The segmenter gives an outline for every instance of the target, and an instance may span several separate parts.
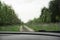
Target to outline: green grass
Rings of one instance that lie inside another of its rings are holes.
[[[0,31],[19,31],[20,27],[19,25],[10,25],[6,26],[0,26]]]
[[[39,24],[35,25],[28,25],[28,26],[36,31],[41,30],[52,31],[60,31],[60,26],[57,24],[49,24],[45,25],[43,24],[37,25]]]

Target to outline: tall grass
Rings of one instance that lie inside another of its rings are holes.
[[[0,31],[19,31],[20,30],[20,26],[18,25],[9,25],[7,26],[0,26]]]
[[[36,31],[41,30],[52,31],[60,31],[60,24],[55,24],[51,23],[53,24],[36,24],[28,25],[28,26]]]

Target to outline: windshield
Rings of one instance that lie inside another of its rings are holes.
[[[9,32],[60,32],[60,0],[0,0],[0,31],[4,32],[8,31]]]

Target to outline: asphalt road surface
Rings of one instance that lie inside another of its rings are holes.
[[[20,32],[34,32],[34,30],[25,25],[21,26],[20,27]]]

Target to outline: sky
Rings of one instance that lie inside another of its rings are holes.
[[[50,0],[0,0],[3,2],[7,4],[8,5],[12,6],[12,7],[15,11],[15,12],[19,19],[21,19],[21,21],[23,21],[25,23],[29,21],[30,20],[35,19],[33,18],[38,18],[41,14],[41,10],[43,7],[47,7],[48,9]]]

